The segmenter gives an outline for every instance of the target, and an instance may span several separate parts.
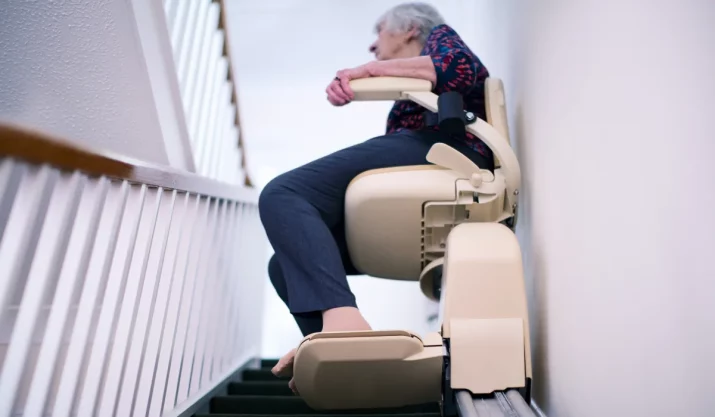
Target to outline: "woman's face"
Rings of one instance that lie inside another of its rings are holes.
[[[397,33],[385,30],[381,24],[378,30],[378,38],[369,48],[370,52],[374,54],[377,60],[386,60],[398,58],[401,58],[411,39],[411,32],[399,33],[398,31]]]

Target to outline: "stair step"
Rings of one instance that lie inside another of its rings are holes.
[[[440,413],[415,413],[393,414],[335,414],[334,411],[330,413],[318,414],[322,417],[378,417],[382,416],[397,417],[440,417]],[[212,414],[197,414],[193,417],[266,417],[266,414],[233,414],[216,413]],[[294,414],[289,417],[315,417],[315,414]]]
[[[263,359],[260,363],[260,369],[249,369],[242,372],[242,381],[233,382],[228,384],[228,395],[211,398],[209,414],[196,414],[192,417],[347,417],[440,417],[440,408],[438,404],[434,403],[390,409],[330,410],[314,410],[309,407],[302,398],[293,394],[288,385],[289,378],[278,378],[269,371],[279,361],[275,359]]]
[[[226,414],[259,414],[264,415],[268,414],[287,415],[322,414],[337,414],[335,411],[317,411],[310,408],[301,397],[291,396],[247,396],[222,396],[213,398],[211,402],[211,413]],[[400,414],[412,414],[417,413],[426,414],[439,413],[439,406],[435,403],[391,409],[342,410],[338,414],[343,415],[366,415],[387,414],[391,415]]]
[[[294,395],[285,381],[253,381],[249,382],[240,382],[230,383],[228,387],[228,395],[251,395],[255,396],[257,395],[270,396],[289,396]]]
[[[243,381],[253,381],[251,382],[260,381],[279,381],[283,380],[287,381],[291,378],[279,378],[272,374],[270,370],[266,369],[262,369],[254,370],[250,369],[243,372]]]
[[[262,359],[260,363],[261,363],[261,368],[268,368],[268,369],[272,368],[277,364],[279,360],[277,359]]]

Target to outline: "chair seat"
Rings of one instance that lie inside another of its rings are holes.
[[[418,281],[422,269],[423,204],[427,201],[451,201],[455,199],[455,183],[459,178],[458,173],[435,166],[425,165],[373,170],[357,176],[350,184],[346,192],[345,207],[346,240],[351,259],[356,268],[364,274],[380,278]]]
[[[433,165],[420,165],[372,170],[357,176],[348,186],[345,199],[345,229],[347,246],[353,265],[363,274],[379,278],[418,281],[425,266],[430,262],[443,256],[445,239],[452,228],[463,222],[499,222],[504,204],[503,194],[481,195],[478,202],[475,201],[476,190],[470,183],[469,177],[456,171]]]
[[[411,332],[399,331],[383,331],[319,333],[306,337],[298,348],[295,360],[294,376],[297,388],[302,398],[315,410],[338,410],[399,407],[439,401],[441,392],[442,352],[442,341],[439,334],[434,334],[423,340]]]

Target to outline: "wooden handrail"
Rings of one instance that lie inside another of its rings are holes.
[[[227,14],[226,0],[212,0],[219,3],[220,10],[219,19],[219,29],[223,29],[224,33],[224,47],[223,54],[227,57],[228,63],[228,80],[232,83],[233,89],[231,93],[231,100],[236,109],[235,122],[239,133],[238,146],[242,150],[241,159],[242,168],[245,173],[245,185],[248,187],[253,187],[247,167],[246,155],[247,153],[243,133],[238,100],[238,88],[234,63],[235,62],[231,53]]]
[[[225,183],[185,171],[137,160],[108,152],[77,145],[63,138],[54,137],[48,133],[6,122],[0,122],[0,158],[12,158],[40,165],[45,164],[66,171],[80,171],[92,176],[102,176],[167,189],[193,193],[216,198],[252,203],[257,203],[258,199],[257,191]]]

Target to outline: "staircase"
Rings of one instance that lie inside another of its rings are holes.
[[[377,417],[381,416],[400,417],[440,417],[438,404],[429,404],[385,410],[362,410],[333,412],[317,411],[313,410],[299,397],[294,395],[288,387],[288,379],[279,379],[272,375],[270,370],[275,364],[276,360],[262,360],[260,369],[245,370],[242,375],[242,381],[231,383],[228,388],[228,395],[215,397],[211,400],[210,409],[210,414],[196,414],[195,417],[267,417],[279,416],[304,417],[317,415],[324,416],[344,416],[357,417],[364,416]]]

